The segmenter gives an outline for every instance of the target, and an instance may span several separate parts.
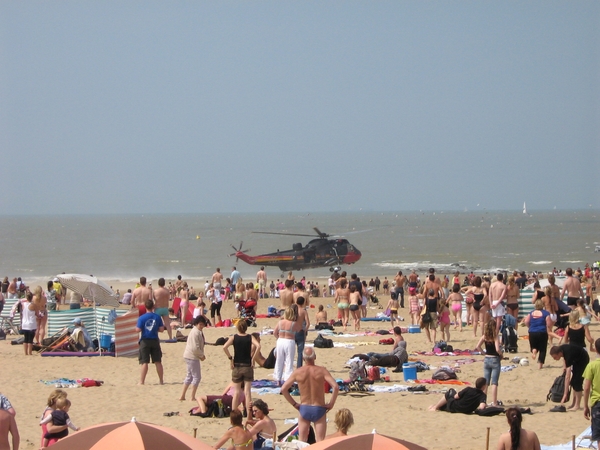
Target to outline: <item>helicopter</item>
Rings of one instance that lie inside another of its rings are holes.
[[[279,251],[263,255],[251,256],[246,253],[251,250],[242,250],[243,241],[237,249],[234,245],[230,246],[236,251],[228,256],[236,256],[236,261],[240,259],[245,262],[252,265],[277,266],[282,272],[289,271],[323,267],[329,267],[331,272],[340,269],[340,264],[353,264],[361,258],[361,252],[345,238],[333,236],[322,232],[317,228],[313,227],[318,237],[310,241],[304,246],[300,243],[294,243],[291,250]],[[304,234],[269,232],[252,232],[258,234],[265,234],[310,237],[315,237],[311,234]]]

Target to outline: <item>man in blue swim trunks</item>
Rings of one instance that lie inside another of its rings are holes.
[[[312,347],[306,347],[303,352],[304,365],[294,371],[281,388],[281,392],[289,403],[299,411],[299,441],[307,442],[311,421],[315,426],[315,432],[317,443],[325,438],[327,428],[326,413],[333,408],[339,392],[338,384],[326,368],[315,365],[316,353]],[[300,403],[296,402],[289,393],[289,389],[295,381],[298,385],[300,393]],[[326,382],[332,387],[332,394],[329,403],[325,403],[324,383]]]

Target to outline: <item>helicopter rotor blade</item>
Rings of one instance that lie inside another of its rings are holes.
[[[313,228],[319,237],[324,238],[330,237],[329,236],[329,235],[320,231],[317,227],[313,227]]]
[[[271,232],[253,232],[251,233],[257,234],[261,234],[280,235],[294,236],[307,237],[315,237],[314,235],[310,234],[303,234],[291,233]]]

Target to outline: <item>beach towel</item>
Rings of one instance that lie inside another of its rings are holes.
[[[424,379],[418,379],[413,381],[418,384],[436,384],[453,385],[457,385],[461,386],[466,385],[471,385],[471,383],[463,381],[457,380],[444,380]]]

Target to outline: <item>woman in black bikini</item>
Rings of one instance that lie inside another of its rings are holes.
[[[487,289],[482,286],[482,280],[480,276],[477,276],[474,281],[474,285],[466,289],[464,288],[466,295],[472,295],[474,299],[472,306],[473,328],[474,337],[477,337],[477,330],[478,324],[481,320],[482,326],[482,337],[483,335],[483,323],[485,319],[485,303],[487,300]]]

